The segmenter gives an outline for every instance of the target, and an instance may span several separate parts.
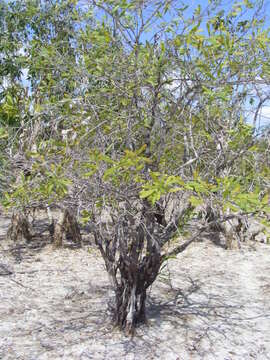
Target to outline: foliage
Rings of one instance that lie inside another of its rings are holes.
[[[0,192],[4,192],[3,202],[6,207],[21,209],[47,204],[75,209],[83,222],[92,224],[96,240],[112,280],[116,295],[114,319],[123,328],[133,329],[136,322],[143,319],[146,290],[156,278],[162,262],[184,249],[195,237],[168,254],[164,254],[164,246],[183,229],[196,212],[196,207],[206,203],[230,215],[253,214],[269,211],[269,165],[269,133],[258,138],[255,128],[247,124],[246,107],[253,102],[258,87],[269,83],[269,31],[263,21],[260,3],[248,1],[235,3],[227,13],[217,2],[210,2],[205,12],[199,5],[192,12],[187,6],[179,7],[178,1],[155,1],[120,0],[89,1],[85,7],[75,0],[25,0],[0,3],[2,37],[0,41],[1,52],[0,125],[0,164],[4,178],[1,182]],[[168,213],[169,204],[179,198],[181,206]],[[260,100],[252,122],[256,125],[259,109],[269,94]],[[104,211],[109,213],[109,219],[105,225],[102,219]],[[23,166],[18,167],[18,155]]]

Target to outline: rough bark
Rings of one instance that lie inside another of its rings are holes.
[[[154,226],[154,221],[151,225],[150,217],[144,225],[139,221],[137,222],[126,214],[122,219],[117,218],[117,225],[113,225],[111,229],[102,225],[95,229],[95,241],[104,259],[106,267],[110,277],[115,296],[113,304],[110,308],[112,312],[114,324],[131,335],[138,323],[145,322],[146,318],[145,306],[147,289],[153,283],[157,276],[161,265],[161,249],[155,238],[153,230]]]
[[[108,209],[109,213],[106,217],[102,216],[103,210],[97,209],[92,218],[91,227],[93,230],[96,245],[99,249],[104,260],[107,271],[109,275],[114,293],[114,302],[108,306],[113,316],[114,323],[121,329],[128,333],[133,333],[137,324],[142,323],[146,321],[146,308],[147,290],[157,278],[162,262],[166,260],[163,248],[173,237],[177,235],[179,223],[184,224],[186,220],[193,211],[193,206],[180,193],[182,204],[176,208],[172,206],[169,212],[165,211],[170,199],[153,206],[147,200],[137,201],[133,203],[127,200],[121,204],[121,207]]]
[[[113,309],[113,317],[115,324],[128,333],[133,333],[137,324],[146,322],[146,303],[147,289],[155,280],[158,275],[161,263],[161,259],[160,252],[156,252],[149,256],[145,256],[141,262],[136,264],[122,259],[119,264],[120,276],[120,283],[116,286],[115,293],[115,305]],[[117,281],[116,276],[114,280]]]
[[[33,237],[33,230],[31,225],[27,217],[27,216],[22,213],[13,213],[11,221],[11,223],[8,229],[7,234],[8,239],[9,239],[16,242],[26,243],[30,241]]]
[[[146,289],[141,289],[141,292],[137,288],[137,284],[130,284],[127,282],[122,282],[122,286],[116,290],[115,307],[113,310],[113,319],[115,324],[128,333],[133,333],[136,325],[139,323],[142,323],[146,321],[145,305],[146,297]]]
[[[228,250],[232,250],[241,248],[241,244],[244,240],[243,232],[244,230],[244,224],[241,218],[235,217],[230,218],[226,221],[222,221],[226,216],[229,217],[234,215],[228,210],[224,213],[221,209],[214,208],[207,203],[205,212],[206,212],[205,220],[209,225],[209,229],[218,234],[219,239],[219,243],[224,245]]]
[[[65,209],[61,214],[58,221],[55,225],[54,230],[54,246],[58,248],[64,246],[68,241],[72,243],[72,247],[80,247],[82,242],[79,226],[77,221],[75,217],[72,213],[72,212],[67,209]]]

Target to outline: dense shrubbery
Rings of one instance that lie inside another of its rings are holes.
[[[270,78],[269,35],[262,17],[263,5],[247,1],[233,6],[227,13],[213,1],[204,12],[199,5],[196,9],[180,8],[177,1],[90,1],[83,5],[77,0],[25,0],[1,3],[1,43],[0,136],[1,194],[4,206],[18,211],[48,205],[72,209],[82,223],[91,224],[95,237],[113,284],[116,296],[113,312],[116,323],[125,329],[132,330],[137,322],[144,320],[146,291],[156,278],[163,260],[182,251],[208,226],[245,215],[258,215],[268,211],[269,173],[269,135],[258,136],[256,129],[248,124],[252,119],[255,127],[260,109],[270,95],[266,88]],[[210,208],[218,215],[191,237],[168,252],[164,250],[168,241],[181,233],[200,205]],[[253,118],[245,111],[256,105]],[[172,209],[172,200],[181,204]]]

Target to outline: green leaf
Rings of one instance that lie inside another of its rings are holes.
[[[147,190],[142,190],[140,193],[140,198],[145,199],[143,198],[147,198],[153,194],[156,190],[154,189],[151,189]]]
[[[177,187],[173,188],[172,188],[168,191],[171,193],[173,193],[178,192],[183,190],[183,188]]]
[[[203,202],[203,199],[193,196],[192,195],[189,199],[190,202],[192,206],[196,207],[202,204],[203,204],[204,200]]]
[[[4,139],[8,138],[8,133],[6,129],[2,128],[0,128],[0,139]]]

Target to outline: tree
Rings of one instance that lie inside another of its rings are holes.
[[[19,123],[12,151],[18,151],[31,170],[28,176],[21,175],[21,181],[6,191],[3,203],[8,207],[25,209],[46,204],[73,209],[83,223],[90,224],[116,294],[112,309],[114,322],[123,329],[133,332],[136,323],[145,320],[145,305],[147,289],[155,280],[163,262],[181,252],[210,226],[246,215],[269,211],[267,192],[269,188],[269,174],[262,168],[256,171],[252,160],[265,156],[266,147],[258,145],[253,127],[246,123],[245,108],[260,73],[267,77],[267,68],[261,66],[269,56],[269,37],[260,18],[261,5],[247,1],[243,5],[236,4],[225,14],[215,2],[204,11],[198,5],[189,17],[185,7],[179,8],[177,1],[88,1],[88,7],[81,8],[78,1],[17,1],[28,16],[19,35],[21,40],[26,29],[30,34],[25,45],[31,94],[23,102],[28,105],[27,120]],[[188,222],[196,217],[197,205],[206,204],[219,211],[219,217],[201,226],[195,234],[188,234]],[[5,173],[11,178],[12,160],[4,150],[8,166]],[[182,242],[176,240],[183,233],[187,239]],[[252,13],[244,19],[246,9]],[[8,7],[9,12],[14,13],[14,8]]]

